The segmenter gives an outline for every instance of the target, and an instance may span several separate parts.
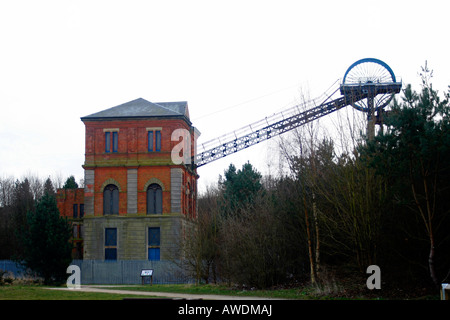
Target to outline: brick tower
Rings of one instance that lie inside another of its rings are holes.
[[[85,125],[85,161],[83,166],[85,174],[83,230],[83,260],[165,260],[170,259],[185,225],[185,217],[196,217],[197,172],[191,165],[176,164],[172,161],[171,152],[180,141],[172,141],[172,132],[177,129],[185,129],[190,133],[192,149],[194,145],[194,138],[201,134],[191,125],[187,102],[174,102],[153,103],[141,98],[80,118]]]

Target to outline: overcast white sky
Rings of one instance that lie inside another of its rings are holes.
[[[298,102],[301,90],[314,97],[321,94],[343,75],[350,65],[361,58],[372,57],[385,61],[404,83],[412,83],[415,89],[419,89],[418,72],[426,59],[434,72],[434,86],[443,93],[450,83],[450,62],[448,51],[450,1],[298,1],[194,1],[42,1],[0,1],[0,176],[21,177],[30,171],[43,177],[59,174],[65,177],[74,174],[78,180],[83,178],[84,144],[84,127],[80,117],[142,97],[152,102],[188,101],[192,123],[202,132],[199,142],[205,141],[258,120]],[[273,152],[268,142],[259,145],[199,168],[199,188],[215,182],[232,161],[239,168],[248,160],[264,173]]]

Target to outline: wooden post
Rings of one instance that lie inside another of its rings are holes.
[[[144,269],[142,270],[141,271],[142,286],[143,285],[145,284],[145,278],[151,277],[150,278],[150,283],[152,286],[153,280],[153,270],[151,269]]]

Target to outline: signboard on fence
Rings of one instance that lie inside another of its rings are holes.
[[[152,284],[153,280],[153,269],[143,269],[141,270],[141,274],[142,284],[144,285],[146,281],[144,280],[149,279],[150,279],[150,284]]]
[[[142,269],[141,272],[141,277],[145,277],[149,276],[149,277],[153,275],[153,270],[151,269]]]

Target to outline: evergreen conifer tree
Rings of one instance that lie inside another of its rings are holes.
[[[57,206],[55,197],[46,192],[45,194],[36,205],[36,210],[27,212],[27,220],[28,228],[24,230],[21,235],[24,251],[20,262],[26,267],[36,272],[39,276],[43,277],[46,284],[55,282],[62,283],[67,276],[66,270],[72,259],[71,256],[72,245],[69,241],[71,237],[71,228],[67,221],[61,217]]]

